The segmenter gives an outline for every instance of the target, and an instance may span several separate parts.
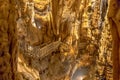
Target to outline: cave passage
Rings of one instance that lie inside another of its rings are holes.
[[[120,0],[4,0],[0,2],[0,80],[120,80],[120,68],[119,70],[120,64],[120,24]]]

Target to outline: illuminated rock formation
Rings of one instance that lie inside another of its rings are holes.
[[[72,80],[76,79],[95,80],[113,80],[112,73],[114,76],[114,80],[119,80],[119,62],[120,64],[119,55],[119,44],[120,46],[119,39],[120,35],[119,20],[119,0],[11,0],[0,1],[0,41],[0,80],[8,80],[8,78],[11,80],[27,80],[25,79],[32,80],[68,80],[72,79]],[[113,42],[113,47],[111,46]],[[19,53],[17,56],[17,52]],[[16,75],[16,71],[18,71],[17,73]],[[17,61],[18,58],[18,63]],[[112,61],[113,58],[113,63]]]

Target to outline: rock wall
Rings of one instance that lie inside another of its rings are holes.
[[[119,20],[120,16],[119,18],[120,12],[118,11],[120,11],[119,7],[120,1],[118,0],[110,0],[109,3],[108,15],[109,23],[111,28],[113,40],[113,46],[112,50],[113,58],[113,66],[114,64],[113,69],[113,76],[114,80],[119,80],[120,78],[120,70],[119,72],[120,63],[119,65],[120,61],[119,57],[120,51],[120,26],[119,28],[120,23]]]
[[[18,0],[5,0],[0,2],[0,27],[1,25],[0,32],[0,67],[1,65],[0,72],[0,80],[17,80],[15,79],[22,80],[26,79],[31,80],[67,80],[80,78],[88,80],[99,80],[103,79],[108,80],[119,80],[120,75],[119,70],[120,62],[119,58],[120,44],[119,40],[120,36],[119,19],[119,5],[120,1],[118,0],[78,0]],[[19,55],[17,55],[18,50],[17,47],[19,47]],[[113,48],[112,45],[112,40],[113,42]],[[16,41],[18,37],[18,42]],[[18,69],[18,73],[16,72]],[[18,63],[17,61],[18,58]],[[113,72],[112,70],[113,67]]]
[[[97,70],[96,75],[97,73],[98,78],[104,78],[108,80],[113,80],[113,74],[112,76],[113,72],[113,68],[112,57],[112,37],[111,33],[110,26],[107,19],[105,19],[105,22],[103,24],[103,28],[101,34],[100,38],[101,36],[99,43],[99,47],[98,54],[99,52],[97,59],[96,58],[97,64]]]
[[[82,76],[78,76],[86,78],[86,80],[91,79],[89,80],[109,79],[107,80],[112,79],[111,77],[112,73],[111,52],[111,45],[112,41],[110,31],[110,27],[108,24],[107,19],[105,19],[108,4],[107,0],[74,0],[41,0],[40,1],[36,0],[20,0],[18,3],[20,9],[19,10],[19,18],[17,22],[18,24],[18,32],[20,56],[22,54],[25,60],[24,61],[27,66],[38,71],[39,71],[39,75],[41,79],[42,80],[70,80],[74,75],[78,68],[84,67],[82,68],[87,72]],[[108,41],[106,40],[109,39]]]
[[[78,55],[80,59],[82,63],[83,61],[81,59],[85,59],[84,56],[85,55],[90,56],[86,59],[87,62],[89,64],[85,66],[90,66],[89,70],[90,74],[91,75],[87,76],[92,78],[88,78],[92,80],[107,79],[107,80],[112,79],[112,65],[111,58],[112,58],[111,54],[112,40],[110,32],[110,27],[106,18],[107,12],[107,8],[108,4],[107,0],[97,0],[99,1],[92,0],[88,0],[90,1],[86,1],[86,6],[85,3],[82,5],[81,5],[83,8],[82,12],[81,12],[83,16],[79,19],[82,20],[82,25],[81,23],[80,29],[79,48],[79,53]],[[106,39],[109,39],[107,42]],[[89,61],[87,61],[87,59],[89,59]]]
[[[18,51],[17,36],[16,22],[17,16],[16,1],[17,0],[3,0],[5,1],[0,1],[0,80],[17,80],[17,55]]]

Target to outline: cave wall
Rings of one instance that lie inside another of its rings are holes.
[[[46,0],[42,0],[38,1],[38,0],[29,1],[21,0],[23,5],[20,5],[21,10],[20,13],[20,18],[18,21],[18,26],[20,54],[23,54],[26,60],[26,64],[31,67],[39,71],[39,73],[41,80],[49,80],[53,79],[54,80],[58,80],[62,79],[65,80],[69,80],[74,73],[77,68],[80,67],[90,66],[88,71],[89,75],[85,75],[87,79],[95,80],[104,79],[110,79],[112,74],[111,53],[111,46],[110,46],[112,42],[111,37],[109,26],[107,20],[105,19],[107,8],[107,0],[97,0],[99,1],[93,0],[66,0],[68,1],[62,0],[52,0],[50,1]],[[56,41],[60,41],[57,43],[58,47],[56,49],[54,42],[58,42]],[[106,61],[110,64],[110,68],[106,65]],[[50,47],[50,45],[52,45],[55,47]],[[111,69],[110,71],[108,70],[108,71],[105,69]],[[43,50],[47,49],[46,50],[48,51],[41,51]],[[106,39],[110,39],[107,42]],[[41,58],[39,57],[41,56],[45,56]],[[110,78],[109,77],[109,72],[110,74]],[[38,54],[38,53],[42,54],[40,55]],[[29,4],[31,3],[32,5]]]
[[[105,19],[107,8],[107,0],[97,0],[99,1],[93,0],[66,0],[68,1],[62,0],[39,0],[41,1],[35,0],[21,0],[17,1],[13,0],[5,0],[0,2],[0,13],[1,11],[0,20],[0,26],[1,24],[0,33],[0,63],[1,68],[0,71],[0,79],[5,80],[9,79],[13,80],[17,79],[18,76],[19,80],[23,79],[42,80],[70,80],[71,78],[79,67],[88,67],[88,71],[84,75],[86,79],[96,80],[103,79],[112,79],[112,64],[113,66],[113,70],[114,80],[119,80],[119,52],[119,39],[120,35],[119,30],[120,30],[119,25],[119,1],[115,0],[115,1],[110,0],[109,3],[108,16],[108,20]],[[112,40],[111,36],[110,31],[112,32],[113,42],[113,57],[111,55],[112,45],[111,47]],[[19,49],[19,57],[17,54],[17,46]],[[17,67],[19,72],[19,76],[15,73],[17,73]],[[18,68],[17,66],[17,55],[18,56]],[[17,37],[18,39],[19,47],[17,41]],[[113,63],[113,65],[111,61],[113,59]],[[18,36],[17,34],[18,31]],[[109,24],[108,21],[109,20]]]
[[[0,80],[16,80],[17,78],[17,57],[18,49],[17,38],[17,34],[16,23],[17,15],[16,0],[5,0],[3,1],[4,0],[0,1]]]
[[[120,78],[120,70],[119,72],[120,63],[119,65],[120,61],[119,57],[120,51],[120,40],[119,42],[120,38],[120,34],[119,19],[119,13],[120,15],[119,11],[119,7],[120,1],[118,0],[110,0],[109,2],[108,17],[109,23],[111,28],[113,40],[113,49],[112,47],[113,51],[112,49],[113,61],[113,66],[114,64],[113,69],[113,76],[114,80],[119,80]]]

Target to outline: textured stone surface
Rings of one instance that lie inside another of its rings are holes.
[[[113,76],[114,80],[119,80],[120,78],[120,70],[119,72],[120,63],[119,65],[120,61],[119,57],[120,51],[120,40],[119,42],[120,38],[120,26],[119,28],[120,21],[119,23],[120,16],[119,18],[120,12],[118,11],[120,11],[119,7],[120,8],[119,6],[120,2],[119,0],[110,0],[109,2],[108,17],[111,29],[112,33],[113,41],[113,46],[112,50],[113,58],[113,66],[114,64],[113,69]]]
[[[19,26],[19,28],[23,29],[23,32],[19,35],[22,53],[24,55],[28,65],[31,66],[36,69],[39,70],[41,80],[45,80],[43,79],[49,80],[53,79],[54,80],[58,80],[62,79],[69,80],[77,69],[76,68],[89,66],[89,72],[88,70],[89,75],[85,75],[87,80],[88,79],[92,79],[90,80],[104,78],[104,74],[107,80],[107,76],[110,71],[110,75],[112,75],[111,71],[104,70],[104,68],[108,67],[110,66],[105,64],[105,62],[109,62],[111,67],[112,66],[111,61],[111,45],[110,47],[112,40],[110,36],[109,38],[110,32],[109,27],[108,24],[105,19],[106,14],[107,10],[107,0],[97,0],[99,1],[91,0],[80,0],[74,1],[76,0],[70,1],[60,0],[54,1],[56,0],[51,0],[50,2],[47,0],[42,0],[40,1],[36,0],[32,1],[34,2],[27,1],[28,6],[24,7],[26,11],[25,10],[24,14],[25,17],[21,17],[22,21],[26,20],[27,18],[27,22],[23,22],[23,23],[18,22]],[[43,48],[51,43],[56,41],[61,41],[61,43],[58,49],[57,50],[53,50],[52,54],[47,55],[45,58],[41,59],[31,59],[31,57],[26,55],[26,49],[29,53],[29,50],[33,51],[28,55],[35,54],[37,57],[37,52],[34,51],[34,48],[39,49],[38,50]],[[106,39],[110,39],[107,43]],[[104,26],[108,26],[106,29]],[[105,66],[103,66],[99,64],[103,64]],[[109,68],[112,70],[112,67]],[[22,27],[20,26],[24,24]]]
[[[119,55],[119,37],[120,32],[119,25],[119,0],[15,0],[13,1],[8,0],[0,1],[0,40],[0,50],[1,54],[0,61],[1,68],[0,71],[2,74],[2,80],[8,80],[9,72],[14,75],[17,67],[18,73],[16,76],[19,80],[68,80],[72,79],[73,80],[83,78],[86,80],[113,80],[112,73],[114,76],[114,80],[119,80]],[[17,57],[17,46],[19,49],[19,54]],[[8,73],[3,74],[4,71],[8,71]],[[16,67],[17,61],[18,57],[18,64]],[[16,22],[17,24],[17,32],[16,29]],[[18,45],[17,45],[17,37],[18,39]],[[113,42],[113,49],[112,46],[112,40]],[[14,67],[15,65],[15,69],[11,69]],[[7,66],[5,70],[5,66]],[[5,59],[2,58],[7,58]],[[0,79],[1,80],[1,75]]]
[[[17,76],[17,56],[18,50],[17,37],[16,22],[17,15],[16,8],[15,9],[16,4],[15,1],[17,0],[3,0],[5,1],[0,1],[0,80],[15,80],[17,79],[16,74]]]

